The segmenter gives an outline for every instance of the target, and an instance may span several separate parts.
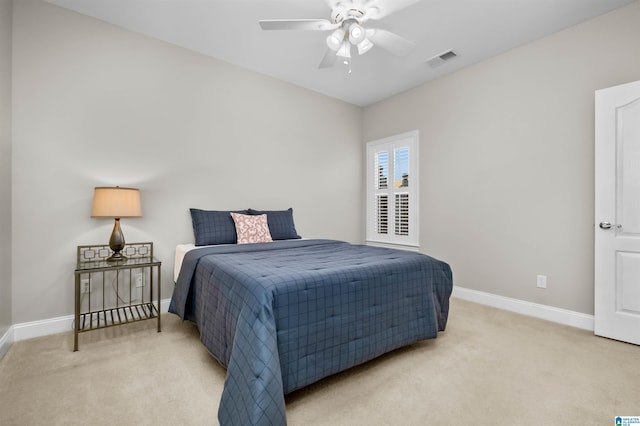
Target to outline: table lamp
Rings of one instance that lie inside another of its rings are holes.
[[[120,225],[120,219],[125,218],[142,217],[139,189],[135,188],[117,187],[95,187],[93,199],[91,217],[96,218],[115,218],[115,224],[109,242],[109,246],[113,253],[107,260],[107,262],[114,262],[126,260],[126,256],[121,253],[125,246],[125,240]]]

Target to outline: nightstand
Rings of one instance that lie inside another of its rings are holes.
[[[153,255],[153,242],[127,244],[122,251],[126,259],[111,263],[106,260],[112,253],[108,245],[93,245],[77,246],[77,266],[75,270],[75,312],[74,335],[74,351],[78,350],[78,333],[150,319],[157,318],[157,332],[161,331],[160,301],[161,293],[161,262],[156,260]],[[154,284],[157,289],[154,294]]]

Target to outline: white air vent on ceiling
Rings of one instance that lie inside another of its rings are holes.
[[[438,66],[459,56],[452,50],[450,49],[437,55],[427,60],[426,62],[429,66],[433,68]]]

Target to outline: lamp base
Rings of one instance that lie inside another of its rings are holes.
[[[115,218],[114,226],[109,242],[110,249],[114,252],[110,257],[106,259],[108,263],[109,262],[114,262],[123,261],[128,258],[120,252],[125,248],[125,240],[120,225],[120,218]]]
[[[112,263],[116,262],[125,261],[127,260],[127,257],[121,253],[119,252],[114,252],[111,256],[106,259],[107,262]]]

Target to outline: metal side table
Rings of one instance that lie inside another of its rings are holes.
[[[75,312],[74,335],[74,351],[78,350],[78,333],[150,319],[157,318],[157,331],[161,332],[160,302],[161,298],[161,262],[156,260],[153,255],[153,242],[126,244],[122,252],[127,258],[116,262],[107,262],[107,258],[113,253],[107,245],[93,245],[77,246],[77,266],[75,270]],[[154,284],[157,288],[154,294]]]

